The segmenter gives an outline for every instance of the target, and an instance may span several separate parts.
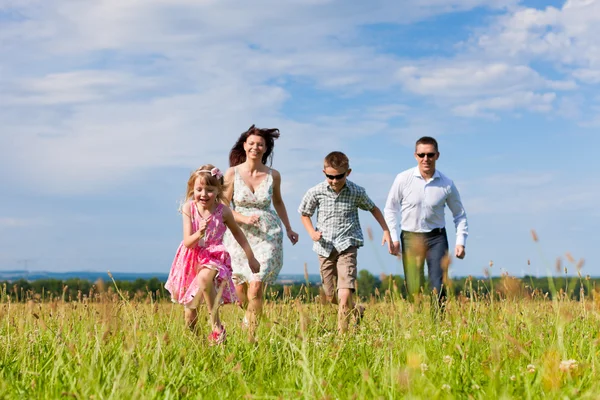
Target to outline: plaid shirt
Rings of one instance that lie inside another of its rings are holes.
[[[307,191],[297,211],[304,216],[311,217],[317,210],[316,230],[322,232],[322,238],[317,242],[313,242],[313,249],[319,256],[328,257],[335,248],[339,253],[352,246],[361,247],[364,241],[358,214],[358,208],[368,211],[372,211],[375,205],[366,193],[365,189],[348,180],[338,195],[326,181],[315,186]]]

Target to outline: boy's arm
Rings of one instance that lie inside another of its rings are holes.
[[[321,239],[322,235],[323,234],[319,231],[315,230],[310,216],[306,215],[302,215],[301,217],[302,223],[309,235],[313,241],[317,241]]]
[[[372,214],[376,220],[380,225],[383,231],[382,245],[387,243],[388,247],[389,254],[394,254],[394,249],[388,226],[382,213],[380,209],[375,205],[371,210]]]
[[[312,222],[311,217],[314,213],[318,207],[319,203],[317,196],[311,188],[304,196],[298,209],[298,211],[301,215],[301,219],[302,223],[309,235],[313,241],[317,241],[321,239],[322,234],[320,231],[316,231],[314,227]]]

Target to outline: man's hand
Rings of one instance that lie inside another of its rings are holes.
[[[395,241],[392,243],[390,255],[391,254],[397,256],[401,255],[400,243],[399,241]]]
[[[455,254],[456,258],[461,259],[463,259],[465,256],[466,255],[465,248],[463,245],[456,245],[455,250]]]

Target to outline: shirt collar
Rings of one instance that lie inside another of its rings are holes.
[[[416,167],[414,167],[413,174],[413,176],[423,179],[423,178],[419,170],[418,166]],[[438,169],[436,169],[433,176],[431,180],[439,179],[441,177]]]
[[[347,179],[345,184],[342,188],[339,193],[335,192],[331,187],[326,180],[322,183],[324,183],[326,187],[326,190],[330,192],[338,195],[342,193],[344,190],[349,189],[349,183],[350,183]]]

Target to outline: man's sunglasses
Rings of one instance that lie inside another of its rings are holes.
[[[436,156],[438,154],[436,153],[417,153],[416,155],[420,158],[424,158],[426,155],[428,158],[432,158]]]
[[[331,180],[340,180],[344,178],[347,172],[347,171],[343,173],[338,175],[333,175],[325,174],[326,177]]]

